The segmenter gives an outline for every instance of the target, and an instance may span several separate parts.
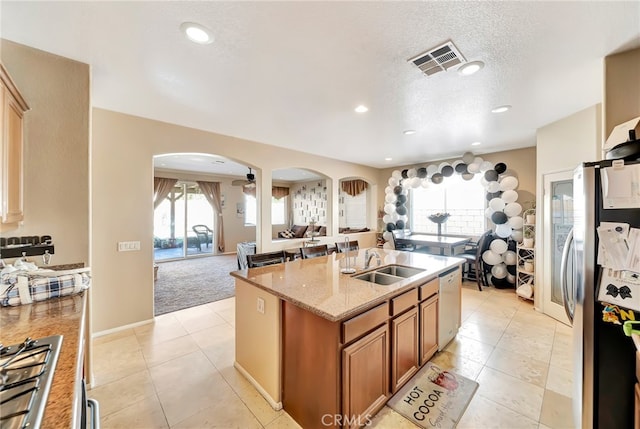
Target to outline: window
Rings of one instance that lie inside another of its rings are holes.
[[[485,208],[486,201],[484,189],[480,182],[482,175],[475,175],[472,180],[465,181],[458,174],[444,179],[443,183],[439,185],[432,185],[428,188],[416,188],[410,190],[410,225],[413,232],[437,233],[437,224],[428,219],[429,215],[440,212],[448,212],[451,216],[442,226],[442,233],[454,235],[481,235],[485,230]]]
[[[287,223],[286,214],[286,209],[288,206],[288,197],[284,196],[279,199],[272,197],[271,214],[271,220],[273,225],[284,225]]]
[[[356,196],[352,196],[341,190],[340,194],[339,207],[340,211],[339,216],[339,226],[342,228],[352,228],[357,229],[366,227],[367,225],[366,217],[367,213],[367,191],[362,192]]]
[[[245,200],[244,221],[245,225],[255,226],[257,222],[257,202],[255,196],[246,194],[244,194]]]

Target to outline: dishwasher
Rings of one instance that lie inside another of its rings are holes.
[[[438,350],[441,351],[456,335],[460,326],[461,320],[461,269],[457,267],[444,272],[439,276],[438,337]]]

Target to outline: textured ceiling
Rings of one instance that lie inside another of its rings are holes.
[[[467,150],[482,153],[535,145],[535,129],[602,101],[603,56],[640,46],[640,2],[585,1],[555,2],[186,2],[24,2],[2,1],[0,29],[3,38],[91,64],[94,106],[377,167],[386,167],[459,156]],[[463,77],[453,70],[427,77],[406,60],[451,39],[468,61],[482,60],[487,65],[475,75]],[[194,45],[179,32],[179,25],[186,21],[195,21],[213,30],[215,42],[208,45]],[[489,113],[492,108],[507,103],[514,109],[500,115]],[[353,113],[359,103],[370,108],[367,114]],[[402,135],[407,128],[418,131],[412,135]],[[481,146],[471,147],[473,141],[482,141]]]

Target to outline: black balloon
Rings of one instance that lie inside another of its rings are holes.
[[[402,204],[406,203],[407,199],[407,196],[402,194],[397,196],[397,202],[400,202]]]
[[[499,177],[497,171],[492,169],[493,170],[488,170],[486,171],[484,176],[486,181],[488,182],[497,181]]]
[[[421,167],[417,169],[417,177],[422,178],[422,179],[427,177],[427,171],[425,167]]]
[[[403,220],[399,219],[395,224],[397,229],[404,229],[405,227],[405,222]]]
[[[399,195],[401,194],[403,189],[402,186],[395,186],[393,189],[393,191],[395,195]]]
[[[501,279],[492,276],[491,281],[494,286],[498,289],[503,289],[511,287],[511,284],[507,281],[506,277]]]
[[[395,206],[398,207],[404,205],[404,202],[402,202],[397,199],[395,203]]]
[[[442,168],[441,173],[444,177],[450,177],[454,172],[454,170],[452,166],[448,165]]]
[[[516,275],[517,271],[517,265],[513,264],[514,265],[507,265],[507,272],[512,275]]]
[[[502,191],[497,191],[499,192],[490,193],[489,191],[486,195],[487,202],[495,198],[497,198],[501,196],[502,195]]]
[[[467,168],[467,164],[463,163],[460,163],[455,166],[455,171],[460,174],[468,173]]]
[[[402,178],[407,179],[408,177],[408,169],[403,169],[405,170],[402,170],[401,174]]]
[[[443,175],[439,173],[434,173],[431,178],[431,181],[435,184],[439,184],[443,182]]]
[[[517,245],[516,241],[514,240],[508,240],[508,250],[515,251],[516,251]]]
[[[501,162],[501,163],[496,164],[494,168],[497,173],[500,174],[504,173],[507,169],[507,168],[506,164]]]
[[[508,220],[508,216],[503,212],[495,212],[491,215],[491,219],[494,224],[498,225],[505,224]]]
[[[386,230],[390,232],[394,231],[396,228],[396,227],[395,223],[391,223],[391,222],[386,224]]]
[[[407,211],[407,208],[404,206],[400,206],[396,208],[396,213],[397,211],[398,215],[406,215]]]

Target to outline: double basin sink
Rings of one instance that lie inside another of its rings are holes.
[[[388,265],[374,270],[351,276],[356,279],[374,283],[381,285],[391,285],[410,277],[417,275],[425,271],[424,269],[409,267],[398,265]]]

